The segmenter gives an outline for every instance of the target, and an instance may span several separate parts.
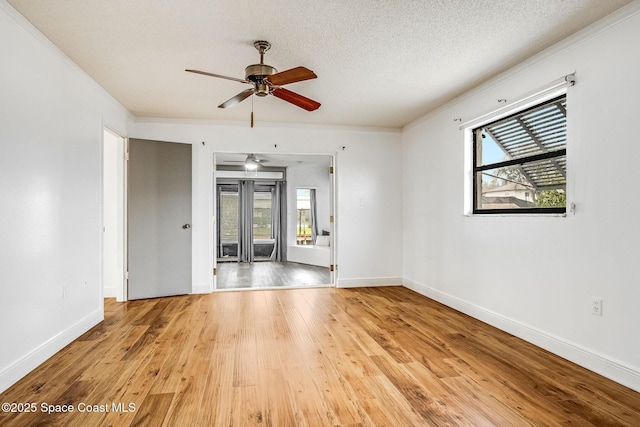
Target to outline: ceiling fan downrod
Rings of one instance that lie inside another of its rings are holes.
[[[268,41],[260,40],[254,42],[254,47],[259,51],[260,57],[260,64],[264,64],[264,56],[265,52],[269,50],[271,46],[271,45]]]

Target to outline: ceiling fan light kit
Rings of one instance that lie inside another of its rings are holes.
[[[245,159],[246,160],[225,160],[226,163],[243,163],[245,170],[255,170],[263,164],[270,161],[266,159],[261,159],[257,158],[255,154],[249,153]]]
[[[252,88],[243,91],[219,105],[219,109],[232,107],[254,94],[260,97],[264,97],[270,94],[278,98],[309,111],[317,110],[321,104],[313,100],[281,87],[285,85],[301,81],[318,78],[314,72],[304,67],[296,67],[279,73],[275,67],[264,63],[264,55],[271,47],[270,43],[263,40],[253,42],[260,55],[260,63],[250,65],[245,68],[245,80],[202,71],[189,69],[184,71],[225,79],[252,85]],[[253,128],[253,114],[251,123]]]
[[[249,154],[246,159],[245,162],[245,169],[250,170],[256,170],[260,165],[259,161],[256,159],[255,155],[251,154]]]

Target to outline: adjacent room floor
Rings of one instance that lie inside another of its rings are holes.
[[[290,262],[257,262],[249,263],[227,262],[219,263],[217,265],[217,289],[261,288],[282,287],[296,287],[307,286],[330,285],[331,281],[329,268]]]

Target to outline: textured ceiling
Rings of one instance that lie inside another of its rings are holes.
[[[187,73],[183,69],[191,68],[244,79],[244,67],[260,60],[252,41],[267,40],[273,44],[264,61],[281,71],[301,65],[315,71],[319,79],[291,84],[287,88],[323,103],[318,111],[307,112],[272,96],[254,99],[255,122],[281,122],[399,128],[455,97],[630,2],[626,0],[326,0],[274,0],[262,2],[242,0],[7,0],[12,5],[123,105],[138,117],[238,120],[248,123],[252,103],[250,98],[230,109],[218,109],[218,105],[248,87],[237,82]]]

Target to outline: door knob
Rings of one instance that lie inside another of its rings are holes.
[[[190,229],[191,227],[191,225],[187,223],[188,224],[185,224],[181,227],[184,229]]]

